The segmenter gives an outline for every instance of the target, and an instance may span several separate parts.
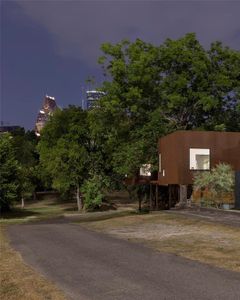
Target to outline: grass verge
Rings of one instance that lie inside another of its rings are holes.
[[[19,208],[21,207],[16,206],[11,212],[3,214],[0,219],[0,224],[5,224],[3,225],[10,224],[23,223],[31,221],[40,220],[59,217],[67,213],[75,214],[77,211],[76,204],[71,202],[62,203],[55,200],[57,199],[48,199],[45,200],[28,203],[24,209]]]
[[[48,199],[46,200],[28,203],[24,209],[16,207],[12,212],[2,215],[0,221],[0,257],[1,261],[0,268],[0,295],[1,300],[44,300],[42,299],[61,300],[66,299],[62,292],[56,288],[56,286],[24,263],[19,253],[15,251],[10,247],[5,231],[6,226],[10,224],[18,224],[38,220],[57,217],[67,212],[75,213],[75,203],[59,203],[54,199]]]
[[[5,229],[5,226],[1,226],[0,231],[0,252],[1,256],[0,275],[0,290],[1,300],[41,300],[45,299],[58,300],[62,300],[66,299],[62,292],[57,289],[54,285],[25,264],[19,254],[13,250],[12,250],[6,237],[4,233]]]

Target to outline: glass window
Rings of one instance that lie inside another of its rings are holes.
[[[151,176],[151,164],[143,164],[141,168],[140,169],[140,176]]]
[[[209,170],[210,168],[210,149],[191,148],[190,149],[190,169],[193,170]]]

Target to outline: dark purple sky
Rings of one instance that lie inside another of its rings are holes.
[[[212,41],[221,40],[224,44],[240,51],[240,1],[117,1],[113,0],[109,1],[76,1],[64,0],[46,1],[37,0],[19,1],[2,0],[0,5],[1,11],[1,121],[23,126],[28,129],[32,129],[44,95],[55,96],[58,104],[63,107],[69,104],[81,105],[82,89],[85,85],[85,79],[91,75],[95,76],[99,85],[102,79],[101,70],[97,63],[97,57],[102,54],[99,49],[102,42],[117,42],[124,38],[132,40],[138,38],[159,45],[168,37],[176,39],[188,32],[196,32],[199,40],[207,48]]]

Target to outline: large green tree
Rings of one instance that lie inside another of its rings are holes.
[[[91,140],[89,134],[87,119],[87,112],[75,106],[71,106],[67,108],[56,112],[41,132],[41,138],[38,145],[38,149],[40,156],[40,162],[42,166],[49,175],[53,183],[53,188],[55,188],[62,192],[70,191],[72,188],[75,192],[77,201],[78,209],[82,209],[83,204],[80,195],[80,188],[89,171],[90,157]]]
[[[122,175],[126,173],[133,174],[142,163],[152,162],[156,167],[157,153],[157,141],[159,137],[175,130],[183,129],[188,130],[194,129],[201,130],[227,130],[236,131],[240,129],[239,112],[240,90],[240,53],[217,42],[213,43],[207,51],[196,38],[195,34],[190,33],[177,40],[167,39],[161,46],[154,46],[139,39],[132,43],[125,40],[115,45],[108,43],[102,45],[103,56],[99,60],[104,72],[106,79],[101,88],[105,92],[105,96],[100,100],[98,108],[92,111],[92,120],[91,125],[93,133],[102,144],[102,148],[108,158],[108,164],[112,166],[114,170]]]
[[[41,185],[41,180],[39,180],[38,172],[38,168],[39,158],[36,150],[37,140],[36,136],[34,131],[29,131],[25,132],[24,128],[19,128],[11,133],[12,137],[12,142],[16,159],[18,160],[19,166],[19,174],[18,172],[19,178],[19,188],[18,190],[19,194],[19,198],[21,198],[22,208],[24,207],[25,203],[25,198],[30,197],[33,195],[35,196],[35,189]]]

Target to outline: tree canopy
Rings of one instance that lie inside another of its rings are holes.
[[[81,189],[86,194],[88,206],[98,206],[103,198],[103,189],[107,186],[111,186],[111,181],[121,183],[125,175],[134,176],[142,165],[151,164],[153,170],[157,170],[157,142],[160,137],[177,130],[205,130],[240,131],[240,52],[229,48],[218,42],[213,42],[207,50],[200,44],[194,33],[190,33],[177,40],[168,39],[162,44],[158,46],[145,42],[139,39],[133,42],[125,40],[115,44],[106,43],[101,46],[103,54],[99,59],[105,78],[100,90],[104,92],[97,105],[88,111],[84,111],[78,107],[72,106],[55,112],[42,131],[38,145],[33,132],[25,133],[23,129],[12,134],[12,139],[7,135],[0,136],[1,147],[0,151],[1,167],[1,173],[5,174],[5,179],[1,176],[1,203],[11,203],[16,197],[17,191],[21,191],[21,196],[34,190],[39,183],[51,186],[62,192],[74,190],[77,198],[78,208],[82,208],[80,193]],[[91,202],[92,197],[97,198],[96,202]],[[16,181],[16,173],[21,180]]]
[[[82,203],[80,203],[80,187],[88,173],[88,169],[90,160],[89,151],[91,144],[87,122],[87,112],[75,106],[69,106],[71,107],[56,112],[41,132],[41,139],[38,145],[38,149],[40,156],[40,163],[49,175],[49,180],[52,180],[52,187],[63,192],[65,192],[73,188],[75,189],[78,202],[78,208],[82,209]]]
[[[101,88],[105,95],[99,102],[99,107],[92,112],[92,126],[94,134],[99,137],[104,144],[104,148],[112,162],[114,169],[121,174],[127,173],[132,174],[142,164],[148,162],[156,165],[157,155],[157,139],[167,133],[177,130],[225,130],[236,131],[240,130],[239,112],[240,98],[240,52],[226,47],[219,42],[212,43],[209,50],[205,49],[196,38],[195,34],[191,33],[177,40],[167,39],[162,45],[158,46],[143,42],[139,39],[132,43],[126,40],[116,44],[106,43],[102,45],[103,56],[99,60],[106,79]]]
[[[15,156],[13,144],[12,139],[12,135],[4,133],[0,135],[0,210],[5,211],[9,210],[13,204],[14,201],[18,199],[19,177],[19,170],[20,166]]]

